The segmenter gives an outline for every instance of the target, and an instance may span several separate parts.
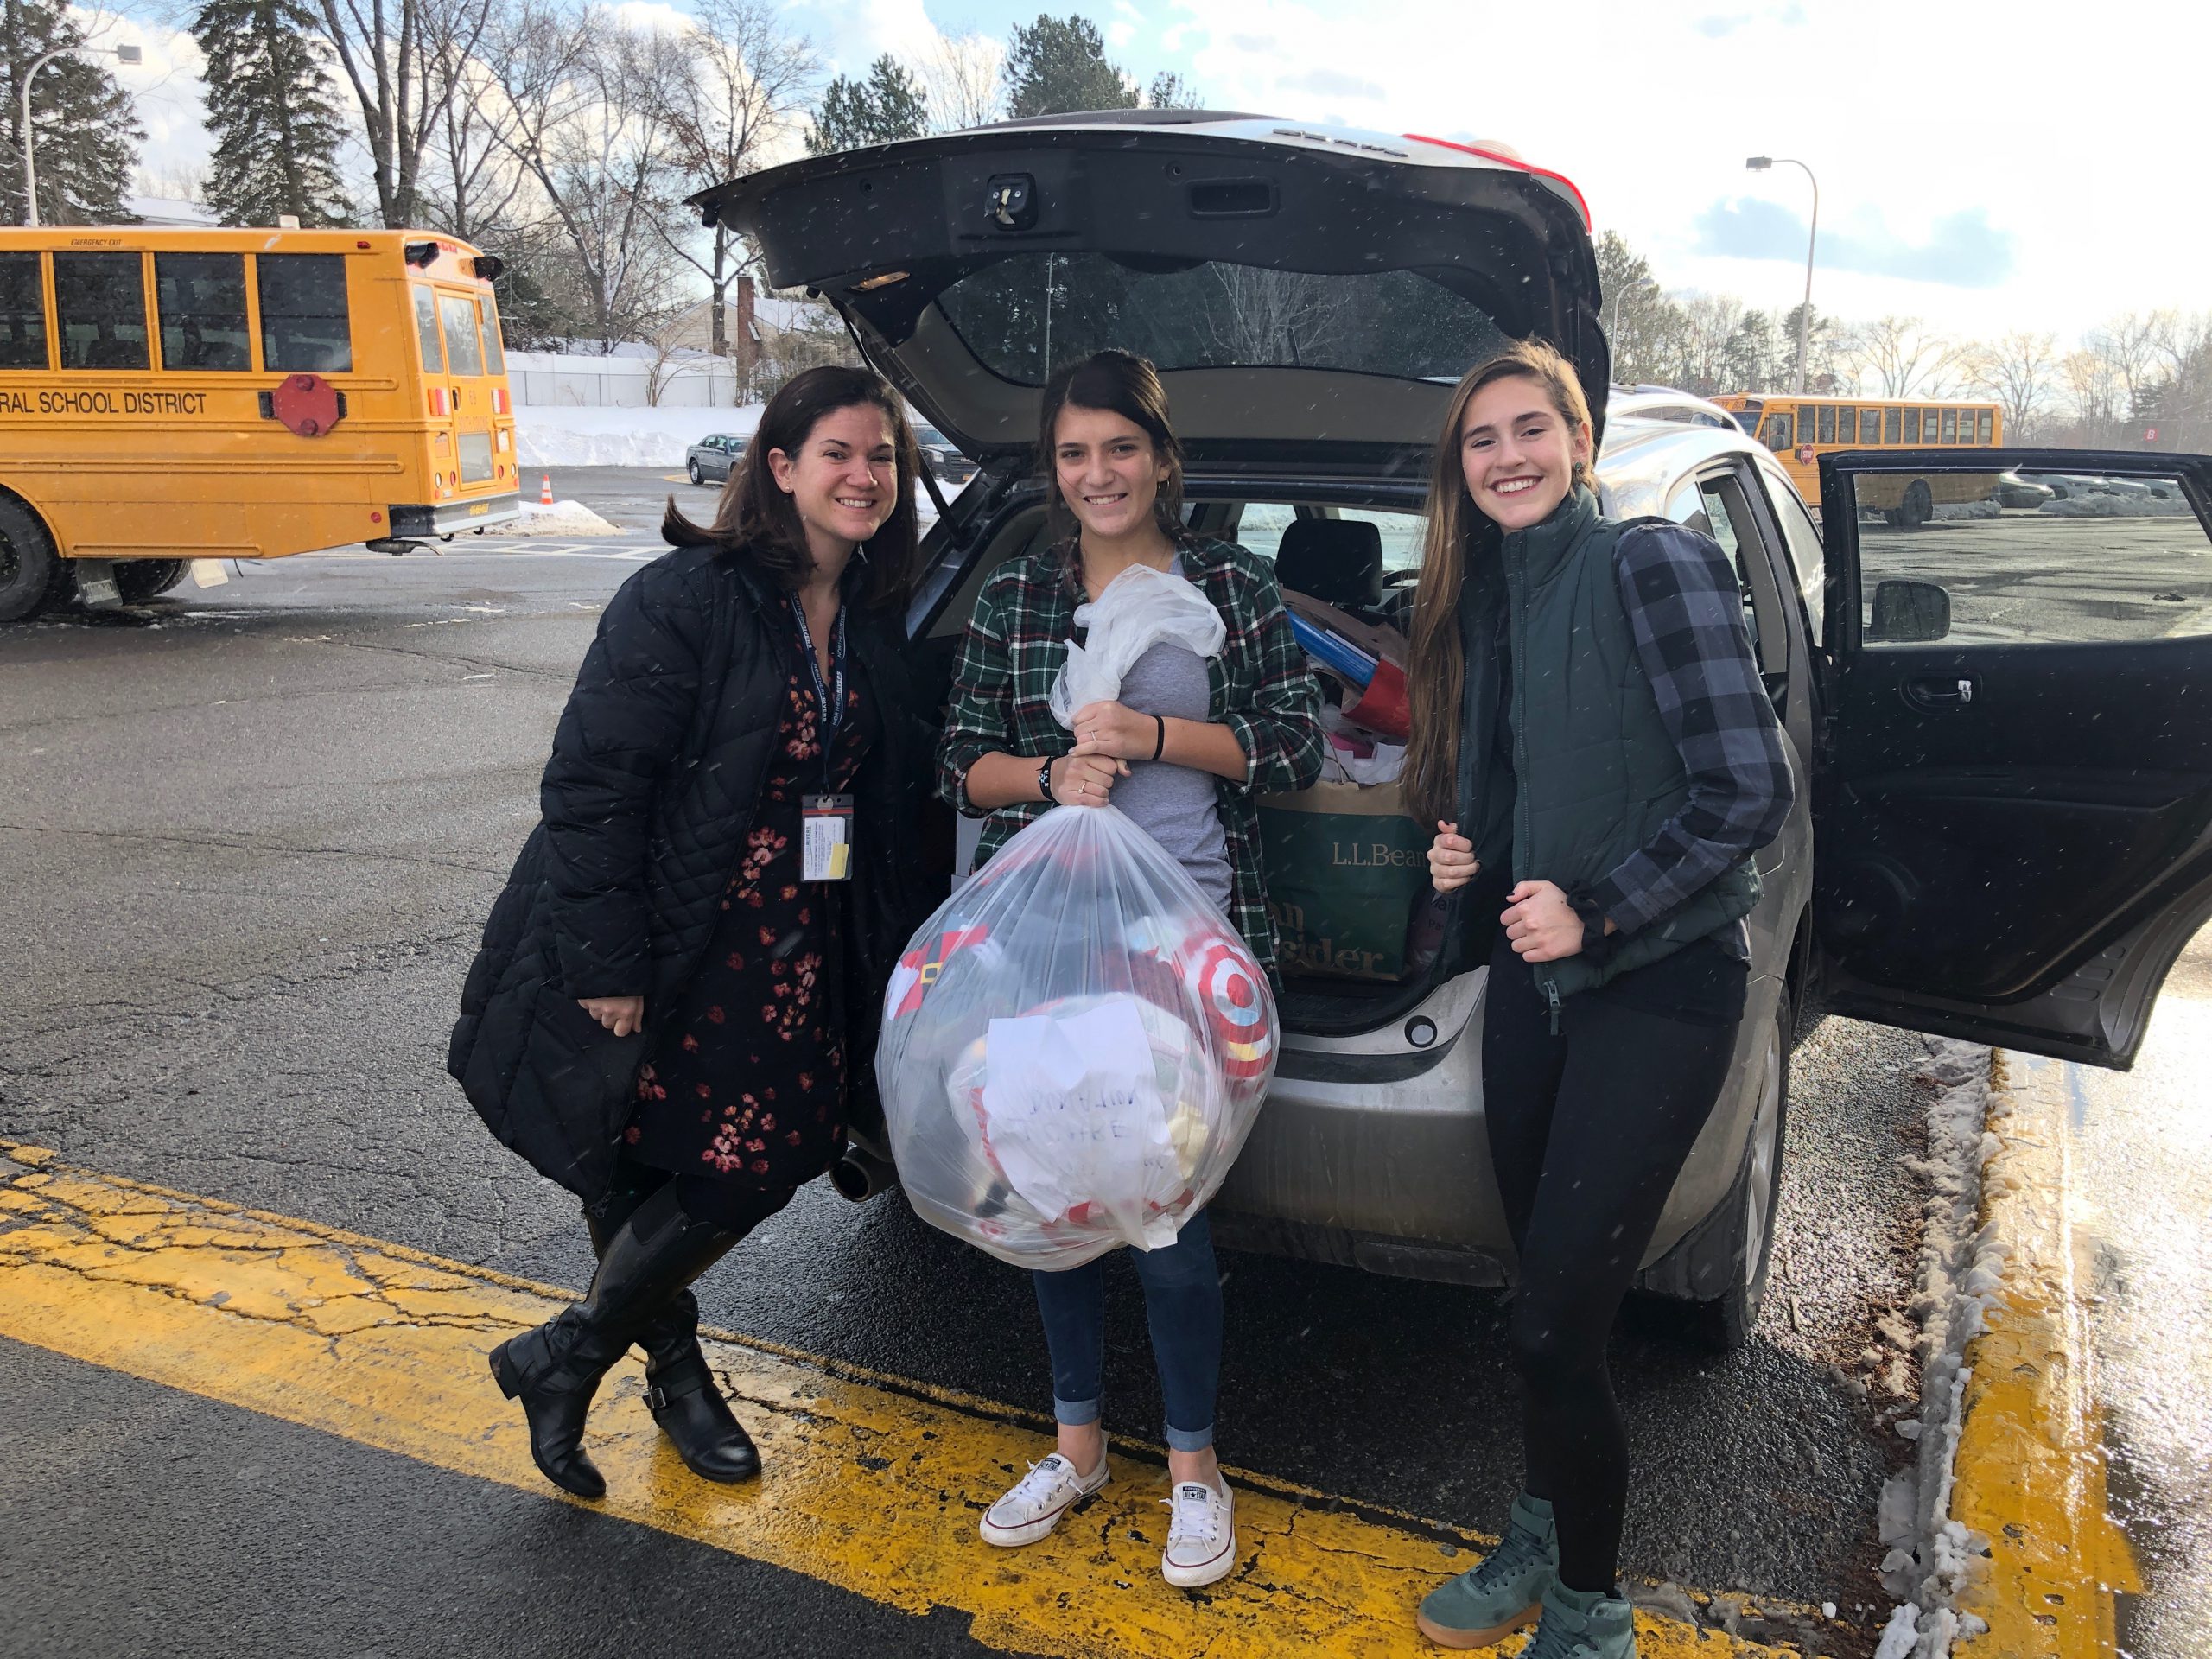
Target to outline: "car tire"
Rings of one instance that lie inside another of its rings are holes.
[[[1786,1135],[1793,1014],[1792,1000],[1786,988],[1779,991],[1768,1033],[1759,1093],[1736,1178],[1716,1208],[1644,1275],[1641,1283],[1675,1304],[1688,1333],[1698,1344],[1720,1354],[1743,1346],[1757,1325],[1768,1284]]]
[[[73,588],[72,574],[40,518],[21,501],[0,494],[0,623],[27,620],[67,599]]]
[[[695,486],[702,486],[705,481],[702,467],[696,459],[691,459],[686,466],[690,483]]]
[[[133,604],[147,601],[172,588],[183,580],[188,568],[187,562],[180,559],[162,560],[134,560],[119,563],[114,569],[118,592],[123,602]]]
[[[1915,479],[1906,486],[1900,512],[1900,524],[1906,528],[1918,528],[1931,521],[1933,515],[1932,495],[1925,480]]]

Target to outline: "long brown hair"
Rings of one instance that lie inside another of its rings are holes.
[[[1459,810],[1457,776],[1465,678],[1465,653],[1459,619],[1461,594],[1471,562],[1495,547],[1497,526],[1474,505],[1466,487],[1459,442],[1469,406],[1483,388],[1504,378],[1522,378],[1536,382],[1571,431],[1591,431],[1589,404],[1573,368],[1556,350],[1538,340],[1510,343],[1467,372],[1456,388],[1433,457],[1423,558],[1414,604],[1408,671],[1411,730],[1404,773],[1408,809],[1425,829],[1457,819]],[[1595,473],[1587,460],[1574,461],[1573,484],[1596,492]]]
[[[866,567],[857,599],[867,607],[885,607],[903,601],[911,586],[916,567],[918,531],[914,490],[920,464],[918,446],[899,399],[888,384],[868,369],[828,365],[798,373],[769,399],[740,464],[733,469],[710,524],[702,527],[685,516],[670,498],[662,523],[663,537],[674,545],[720,545],[729,556],[745,558],[780,593],[803,588],[813,571],[813,560],[794,499],[777,486],[768,459],[772,450],[796,458],[821,420],[843,409],[865,405],[882,410],[889,422],[896,461],[895,501],[891,517],[860,550]]]
[[[1056,425],[1061,411],[1070,406],[1117,414],[1145,431],[1167,469],[1154,501],[1154,518],[1171,541],[1184,543],[1190,538],[1182,520],[1184,480],[1182,450],[1171,426],[1166,395],[1154,365],[1146,359],[1109,348],[1061,367],[1046,384],[1041,402],[1038,456],[1046,491],[1051,538],[1057,543],[1077,534],[1079,526],[1057,485]]]

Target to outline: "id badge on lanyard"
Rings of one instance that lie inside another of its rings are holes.
[[[835,744],[845,714],[847,642],[845,613],[841,607],[831,639],[832,672],[826,683],[800,601],[794,596],[791,601],[808,668],[816,689],[824,792],[802,797],[802,880],[808,881],[842,881],[850,880],[855,810],[852,795],[826,792],[832,775]]]

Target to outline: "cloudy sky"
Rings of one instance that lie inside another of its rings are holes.
[[[1754,304],[1786,308],[1802,291],[1809,186],[1797,168],[1747,173],[1748,155],[1799,157],[1817,173],[1821,194],[1815,304],[1847,316],[1915,314],[1946,328],[1984,334],[2017,325],[2077,330],[2128,308],[2212,306],[2212,219],[2197,208],[2207,150],[2201,62],[2206,28],[2195,0],[2107,0],[2093,10],[2024,0],[1593,0],[1549,10],[1467,0],[1089,0],[1114,58],[1141,80],[1165,68],[1182,73],[1211,105],[1389,132],[1503,140],[1580,184],[1599,229],[1616,228],[1647,255],[1668,286],[1735,292]],[[997,37],[1038,14],[1039,0],[786,0],[787,12],[832,69],[858,72],[882,50],[918,57],[939,34]],[[194,54],[146,10],[113,18],[105,38],[142,41],[149,63],[129,76],[150,134],[146,160],[156,169],[194,165],[205,153]],[[636,0],[633,11],[667,10],[661,0]]]

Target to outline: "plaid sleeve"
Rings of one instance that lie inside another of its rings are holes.
[[[1230,787],[1257,794],[1294,791],[1309,786],[1319,775],[1323,740],[1319,718],[1321,695],[1305,654],[1296,642],[1275,576],[1268,567],[1255,559],[1242,558],[1250,582],[1241,625],[1254,631],[1257,649],[1251,708],[1225,709],[1223,721],[1235,734],[1248,759],[1248,771],[1241,785],[1232,780]]]
[[[1002,615],[1006,582],[997,576],[985,585],[965,629],[950,687],[946,725],[938,750],[937,793],[962,814],[974,817],[986,816],[967,796],[964,778],[975,761],[988,753],[1009,750],[1013,741],[1012,676]]]
[[[1761,678],[1743,619],[1741,590],[1731,560],[1711,537],[1669,524],[1640,528],[1621,536],[1616,555],[1618,576],[1641,662],[1688,773],[1689,795],[1681,810],[1592,888],[1590,896],[1624,933],[1632,933],[1677,907],[1783,829],[1794,798],[1794,781],[1775,711]]]

